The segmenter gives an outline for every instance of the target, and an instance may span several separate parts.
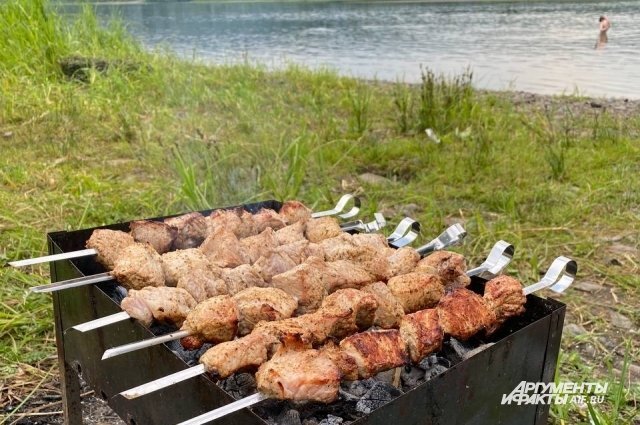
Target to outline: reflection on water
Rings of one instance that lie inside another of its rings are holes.
[[[291,61],[315,67],[328,66],[348,75],[389,80],[420,81],[420,65],[448,74],[458,73],[468,66],[473,69],[476,86],[494,89],[512,88],[543,93],[574,93],[577,89],[581,94],[640,98],[640,1],[500,3],[255,3],[231,4],[191,3],[101,4],[96,6],[98,14],[105,19],[114,14],[122,16],[133,34],[150,47],[164,45],[186,57],[195,57],[213,62],[228,62],[247,58],[276,66]],[[607,14],[612,22],[608,45],[603,50],[594,50],[598,29],[598,17]]]

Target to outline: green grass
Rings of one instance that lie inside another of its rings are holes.
[[[619,371],[626,352],[630,365],[638,364],[638,333],[616,333],[606,314],[614,308],[638,323],[640,179],[640,118],[600,112],[569,113],[564,105],[580,104],[583,100],[555,99],[551,110],[515,106],[508,94],[478,92],[472,88],[470,71],[449,81],[424,70],[424,83],[413,86],[342,78],[329,71],[311,71],[295,65],[274,73],[254,65],[210,66],[178,60],[165,53],[145,53],[117,23],[101,29],[89,8],[72,24],[65,24],[38,0],[3,2],[0,12],[0,259],[24,258],[45,252],[45,233],[268,198],[299,198],[314,207],[330,207],[344,191],[360,193],[368,214],[382,209],[396,223],[405,205],[418,205],[415,216],[423,225],[423,241],[442,230],[450,220],[463,220],[470,236],[460,250],[476,265],[498,238],[515,243],[518,252],[509,272],[527,282],[534,282],[557,255],[573,256],[580,265],[580,279],[605,285],[596,303],[592,295],[573,290],[562,299],[569,304],[567,320],[584,325],[589,334],[576,339],[565,335],[558,375],[559,380],[613,380],[618,390],[605,403],[591,408],[600,423],[626,423],[635,415],[638,390]],[[42,363],[54,353],[50,298],[27,294],[27,288],[47,281],[46,266],[26,273],[0,268],[0,380],[12,383],[16,372]],[[115,67],[104,74],[92,70],[86,84],[61,75],[57,60],[71,53],[141,63],[137,72]],[[588,407],[553,408],[554,422],[567,424],[588,423]],[[390,179],[390,185],[367,185],[357,178],[367,171]],[[431,127],[442,143],[433,143],[423,131]],[[33,374],[33,386],[20,393],[26,397],[44,375]],[[584,356],[585,344],[593,344],[596,355]],[[612,250],[616,244],[628,247],[627,254]],[[611,338],[614,349],[602,343],[601,337]]]

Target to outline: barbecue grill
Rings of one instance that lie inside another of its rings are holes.
[[[279,401],[267,401],[251,409],[245,409],[218,420],[220,424],[258,424],[314,422],[368,424],[387,424],[390,420],[402,424],[546,424],[548,415],[548,405],[501,405],[502,395],[510,393],[521,381],[552,382],[555,372],[565,311],[563,303],[529,294],[524,315],[509,319],[492,337],[461,343],[451,339],[441,353],[426,360],[422,377],[411,379],[423,372],[415,368],[396,371],[402,376],[400,389],[383,380],[352,383],[362,388],[346,388],[339,401],[328,405],[311,404],[299,406]],[[200,352],[184,352],[177,342],[152,347],[102,361],[101,356],[106,349],[167,332],[160,324],[147,329],[135,321],[126,321],[83,334],[70,328],[74,325],[119,312],[119,302],[124,295],[115,283],[106,282],[99,285],[83,286],[53,293],[56,333],[66,424],[82,424],[80,397],[80,377],[129,424],[176,424],[242,397],[242,376],[229,378],[221,383],[202,375],[140,398],[129,401],[117,393],[195,365]],[[50,263],[52,283],[104,271],[92,256]],[[82,249],[94,228],[70,232],[57,232],[48,234],[49,252],[53,254]],[[252,212],[265,208],[279,210],[281,204],[275,201],[266,201],[241,206]],[[106,226],[115,230],[127,230],[129,222]],[[480,289],[485,281],[474,276],[471,286]],[[367,404],[367,396],[375,402]]]

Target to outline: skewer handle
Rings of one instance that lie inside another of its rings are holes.
[[[485,261],[479,266],[468,271],[467,274],[470,277],[477,276],[488,280],[502,272],[512,259],[515,252],[514,246],[505,241],[501,240],[494,245]]]
[[[421,227],[420,223],[409,217],[405,217],[398,225],[392,234],[387,237],[389,244],[397,248],[401,248],[410,244],[418,237]]]
[[[50,292],[82,286],[103,282],[115,279],[108,273],[101,273],[95,275],[82,277],[63,281],[50,284],[33,287],[30,290],[37,293],[43,293]]]
[[[81,257],[86,256],[96,255],[97,251],[94,249],[83,249],[85,250],[72,251],[58,254],[50,255],[27,259],[14,261],[8,263],[8,265],[18,268],[37,264]]]
[[[127,320],[131,318],[129,314],[123,311],[104,317],[80,324],[71,328],[81,332],[85,332],[118,322]]]
[[[537,283],[528,286],[523,289],[523,292],[525,296],[544,288],[548,288],[557,293],[562,293],[571,285],[575,278],[577,271],[577,263],[573,260],[563,256],[561,256],[555,259],[542,279]]]
[[[236,401],[219,408],[182,422],[177,425],[202,425],[219,418],[242,409],[253,405],[259,403],[259,402],[268,398],[267,396],[261,393],[256,393],[252,395]]]
[[[434,251],[441,250],[445,248],[459,243],[466,237],[467,233],[465,229],[461,225],[456,223],[448,228],[436,238],[430,242],[416,249],[423,256]]]
[[[175,332],[157,337],[112,348],[105,350],[101,360],[103,360],[123,354],[145,348],[186,337],[192,334],[190,333],[192,332],[185,330]]]
[[[359,213],[361,202],[359,198],[354,196],[350,194],[344,194],[339,200],[334,208],[334,209],[312,213],[312,218],[318,218],[328,216],[339,215],[337,216],[344,219],[349,218],[356,216]],[[351,200],[353,199],[354,207],[346,213],[340,214],[346,207]]]

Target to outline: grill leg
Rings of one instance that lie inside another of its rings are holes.
[[[56,340],[57,344],[58,365],[60,373],[61,386],[64,420],[64,425],[82,425],[82,421],[81,390],[79,377],[76,371],[65,361],[64,332],[60,310],[59,295],[54,292],[53,299]]]

